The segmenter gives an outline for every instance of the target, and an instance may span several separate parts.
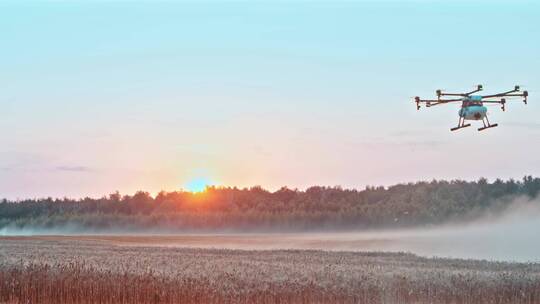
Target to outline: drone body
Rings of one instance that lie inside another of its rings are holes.
[[[462,106],[458,113],[460,117],[466,120],[482,120],[486,117],[487,113],[487,107],[482,104],[482,96],[470,96],[470,98],[463,98],[463,104],[467,104],[466,106]]]
[[[415,101],[418,109],[420,109],[420,104],[423,103],[428,107],[448,103],[461,102],[461,108],[458,113],[459,117],[458,126],[450,129],[453,131],[470,126],[470,124],[465,124],[465,120],[481,120],[484,126],[478,129],[480,131],[498,126],[498,124],[491,124],[487,116],[487,109],[486,104],[500,104],[503,111],[505,111],[506,98],[519,97],[523,97],[523,103],[527,103],[528,92],[526,91],[520,92],[520,86],[515,86],[514,90],[492,95],[471,95],[484,89],[482,85],[478,85],[476,90],[465,93],[445,93],[440,90],[436,90],[437,99],[433,100],[424,100],[419,97],[415,97]],[[450,99],[442,99],[441,96],[457,96],[460,98]]]

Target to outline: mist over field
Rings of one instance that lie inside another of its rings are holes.
[[[127,229],[95,230],[72,224],[61,227],[41,228],[23,228],[5,227],[0,230],[0,235],[5,237],[28,236],[43,240],[72,240],[76,238],[89,241],[134,246],[153,246],[255,250],[302,249],[337,251],[376,251],[409,252],[424,256],[481,259],[503,261],[536,262],[540,261],[540,201],[521,197],[507,205],[503,211],[487,211],[480,215],[476,215],[474,220],[411,228],[395,229],[379,229],[339,231],[332,230],[309,232],[289,232],[277,233],[273,231],[265,232],[261,231],[251,232],[247,230],[243,232],[235,231],[209,232],[205,233],[175,232],[148,229],[144,231]]]
[[[487,214],[472,222],[447,224],[439,227],[398,231],[378,232],[370,233],[374,238],[390,240],[378,249],[388,251],[408,251],[427,256],[467,258],[524,262],[533,261],[540,261],[540,206],[538,200],[530,201],[523,199],[517,199],[503,214]]]
[[[127,230],[113,230],[99,234],[82,226],[49,229],[3,230],[8,235],[0,238],[0,298],[5,299],[20,297],[52,299],[68,292],[76,293],[79,298],[92,298],[93,302],[116,303],[120,297],[128,302],[197,303],[411,303],[503,303],[536,304],[540,298],[539,240],[536,233],[540,227],[539,200],[520,197],[485,212],[464,217],[458,222],[412,228],[377,229],[304,233],[199,233],[167,234],[137,233]],[[33,295],[23,296],[13,285]],[[62,303],[62,299],[51,301],[46,303]],[[86,294],[91,289],[95,294]]]

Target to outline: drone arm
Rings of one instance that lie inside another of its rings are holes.
[[[506,99],[504,98],[502,98],[498,100],[483,100],[482,103],[495,104],[501,104],[501,108],[504,112],[505,110]]]
[[[510,96],[509,94],[513,93],[515,91],[510,91],[508,92],[507,92],[496,94],[482,96],[482,98],[490,98],[497,97]]]
[[[435,105],[444,104],[452,102],[462,101],[462,99],[448,99],[446,100],[442,99],[430,100],[420,99],[419,97],[415,97],[415,101],[417,105],[417,106],[418,111],[420,109],[420,105],[421,103],[425,103],[427,108],[428,107],[435,106]]]
[[[465,93],[466,96],[468,96],[472,94],[483,90],[483,85],[479,85],[478,84],[477,89],[474,90],[469,92]]]
[[[438,96],[460,96],[464,97],[468,95],[470,93],[447,93],[442,92],[438,93]]]
[[[428,104],[425,104],[429,107],[430,106],[434,106],[436,105],[449,103],[454,102],[462,101],[462,99],[449,99],[445,100],[443,99],[439,99],[432,103]]]
[[[493,95],[483,96],[481,97],[484,98],[503,97],[523,97],[523,102],[527,105],[528,91],[524,91],[521,93],[513,94],[517,91],[513,90],[515,91],[511,91],[503,93]]]
[[[490,95],[486,95],[481,97],[484,98],[498,97],[511,96],[524,96],[524,98],[527,94],[528,96],[527,91],[525,91],[521,94],[511,94],[517,92],[521,89],[520,88],[519,86],[515,86],[513,90],[508,91],[501,93]]]

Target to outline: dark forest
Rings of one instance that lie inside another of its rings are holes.
[[[93,232],[120,231],[171,231],[308,231],[394,228],[435,225],[452,221],[469,221],[488,213],[502,213],[518,199],[530,200],[532,204],[540,191],[540,179],[527,176],[520,180],[497,180],[490,182],[483,178],[473,182],[457,180],[449,181],[437,180],[396,185],[388,187],[367,187],[363,190],[345,189],[338,187],[311,187],[303,191],[284,187],[272,193],[259,186],[241,189],[228,187],[208,187],[205,192],[195,193],[184,191],[162,192],[154,197],[146,192],[138,192],[132,195],[111,194],[103,198],[63,199],[44,198],[13,201],[3,199],[0,203],[0,229],[59,229],[66,228]]]

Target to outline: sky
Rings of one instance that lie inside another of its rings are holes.
[[[302,189],[314,185],[338,186],[363,189],[367,185],[382,185],[436,179],[520,178],[526,175],[540,175],[540,4],[536,1],[340,1],[8,1],[0,1],[0,197],[15,199],[43,197],[98,197],[117,191],[123,192],[198,189],[206,184],[245,187],[259,185],[272,191],[283,186]],[[483,84],[486,92],[505,91],[518,83],[531,93],[528,106],[515,100],[504,113],[497,107],[489,108],[490,120],[500,126],[478,133],[478,122],[470,128],[449,132],[457,124],[459,104],[416,110],[412,96],[434,97],[435,90],[466,91]]]

